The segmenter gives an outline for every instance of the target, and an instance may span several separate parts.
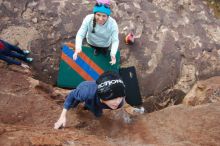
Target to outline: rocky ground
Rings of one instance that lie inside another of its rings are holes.
[[[76,111],[71,110],[68,115],[67,128],[53,131],[53,125],[57,120],[62,109],[62,106],[65,96],[69,91],[52,87],[52,86],[38,81],[30,77],[30,72],[22,70],[15,66],[8,67],[1,65],[0,72],[5,76],[0,78],[0,114],[0,145],[8,146],[17,145],[64,145],[68,146],[81,145],[132,145],[167,146],[217,146],[220,142],[220,130],[219,126],[220,110],[220,77],[216,77],[205,81],[198,82],[186,97],[183,104],[172,106],[163,110],[151,113],[147,113],[137,116],[131,116],[132,122],[128,124],[121,119],[120,111],[106,111],[103,117],[97,119],[92,114],[85,111],[80,106]],[[149,108],[145,106],[146,111]]]
[[[121,118],[121,111],[106,111],[103,117],[97,119],[91,114],[79,107],[76,111],[71,110],[68,116],[68,123],[66,129],[53,130],[53,126],[60,114],[65,97],[69,91],[54,87],[59,67],[60,49],[63,42],[74,41],[75,35],[84,17],[91,12],[94,2],[89,0],[46,0],[6,0],[0,0],[0,38],[19,45],[23,49],[29,49],[34,60],[29,71],[16,66],[8,66],[0,61],[0,145],[8,146],[17,145],[100,145],[136,145],[159,146],[218,146],[220,142],[220,113],[220,67],[220,21],[214,17],[215,10],[209,8],[205,1],[197,0],[175,0],[171,1],[165,0],[112,0],[113,17],[117,20],[120,32],[120,43],[122,67],[135,66],[140,84],[141,91],[144,101],[143,105],[146,111],[145,115],[131,116],[133,122],[126,124]],[[127,46],[123,41],[125,35],[132,31],[135,35],[135,45]]]

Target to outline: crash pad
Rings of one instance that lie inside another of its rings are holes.
[[[77,88],[75,87],[83,81],[94,80],[96,80],[104,71],[108,71],[111,70],[117,72],[119,72],[120,64],[120,52],[118,51],[116,55],[116,59],[117,61],[115,65],[112,65],[109,63],[111,59],[110,54],[110,50],[108,50],[108,52],[106,56],[102,54],[100,54],[96,56],[93,54],[94,49],[90,47],[86,46],[82,46],[82,51],[83,52],[79,53],[78,58],[74,61],[72,57],[74,53],[74,45],[72,44],[67,44],[69,45],[64,45],[62,48],[61,59],[59,67],[59,69],[57,81],[57,85],[58,87],[67,88]]]
[[[119,72],[125,84],[126,88],[126,99],[125,97],[126,102],[132,106],[140,106],[142,104],[142,100],[139,87],[138,79],[136,74],[136,70],[134,66],[130,66],[132,67],[120,68]]]

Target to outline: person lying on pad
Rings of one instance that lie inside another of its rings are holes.
[[[87,109],[93,113],[96,117],[100,117],[103,113],[103,109],[109,109],[113,110],[118,109],[124,106],[125,102],[125,87],[124,83],[121,78],[118,74],[112,71],[108,71],[104,73],[95,81],[85,81],[78,85],[76,89],[72,90],[68,95],[64,103],[64,107],[60,116],[58,120],[54,125],[54,129],[58,129],[66,126],[67,116],[67,111],[71,108],[76,108],[77,106],[80,102],[84,102],[84,108]],[[137,110],[137,107],[136,109],[133,110]],[[141,111],[136,111],[139,112]]]
[[[79,54],[82,50],[82,43],[84,38],[86,37],[87,42],[93,49],[94,47],[94,55],[98,55],[100,53],[107,55],[107,54],[109,47],[111,51],[110,53],[111,59],[110,64],[112,65],[116,63],[116,55],[118,48],[119,44],[119,40],[118,35],[119,34],[117,22],[110,16],[111,12],[110,5],[110,0],[97,0],[97,2],[93,8],[93,14],[90,14],[85,17],[80,28],[77,33],[75,43],[76,44],[75,48],[75,52],[73,55],[73,59],[76,60],[77,58],[78,52]]]
[[[33,61],[33,58],[28,58],[27,55],[31,52],[27,50],[22,50],[18,47],[7,42],[0,39],[0,59],[5,61],[9,64],[14,64],[22,66],[24,68],[28,68],[30,67],[26,64],[19,61],[20,60],[24,61],[24,62],[29,63]],[[14,58],[20,59],[18,60],[14,60],[16,59]]]

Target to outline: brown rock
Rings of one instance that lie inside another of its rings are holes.
[[[195,84],[191,90],[184,98],[183,103],[187,105],[194,105],[192,106],[199,105],[209,103],[219,102],[220,100],[220,78],[218,75],[217,77],[213,77],[209,79],[201,81],[199,81]]]

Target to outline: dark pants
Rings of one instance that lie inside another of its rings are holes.
[[[2,50],[0,50],[0,59],[5,61],[10,64],[15,64],[19,65],[22,63],[13,59],[14,58],[16,58],[22,60],[26,62],[28,62],[26,58],[26,56],[24,52],[18,47],[10,44],[2,40],[0,40],[4,45],[4,49]]]
[[[96,53],[101,53],[105,55],[107,55],[109,47],[98,47],[88,44],[88,45],[93,48],[98,52]]]

